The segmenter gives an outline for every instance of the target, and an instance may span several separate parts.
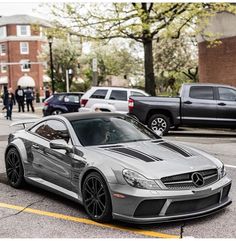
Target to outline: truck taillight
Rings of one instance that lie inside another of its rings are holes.
[[[128,102],[129,112],[131,112],[134,106],[134,102],[133,99],[129,98]]]
[[[44,106],[48,106],[49,103],[48,102],[44,102]]]
[[[81,99],[80,102],[81,107],[85,107],[88,101],[88,99]]]

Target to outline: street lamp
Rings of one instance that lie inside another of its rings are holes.
[[[49,49],[50,57],[50,70],[51,74],[52,88],[52,92],[54,95],[55,89],[54,74],[53,62],[52,53],[52,46],[53,40],[52,36],[48,36]]]

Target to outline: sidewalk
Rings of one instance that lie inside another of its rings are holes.
[[[37,116],[42,117],[42,115],[43,103],[35,103],[34,101],[34,107],[35,111],[34,114],[39,115]],[[13,110],[13,116],[14,114],[14,113],[18,113],[18,105],[16,105],[18,104],[14,105]],[[30,111],[28,112],[27,111],[27,107],[25,104],[25,112],[21,114],[27,113],[32,113],[31,109],[30,107]]]

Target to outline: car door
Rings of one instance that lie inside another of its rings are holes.
[[[228,126],[235,126],[236,124],[236,89],[228,87],[217,87],[217,120],[219,124],[219,125]]]
[[[115,110],[122,113],[127,113],[128,111],[128,97],[127,90],[111,90],[110,96],[109,97],[108,104],[114,106]]]
[[[64,100],[64,104],[66,107],[69,113],[70,112],[77,112],[80,107],[80,99],[79,95],[75,95],[71,94],[69,95],[65,95]]]
[[[182,98],[181,109],[182,116],[182,120],[183,124],[192,125],[212,125],[216,124],[216,103],[215,92],[214,87],[210,86],[190,86],[189,93],[189,95]]]
[[[32,153],[33,159],[32,164],[32,168],[36,175],[44,180],[68,190],[72,190],[71,184],[71,180],[72,156],[64,150],[56,150],[50,148],[50,141],[52,140],[65,138],[63,133],[68,133],[67,127],[62,121],[54,120],[46,120],[41,126],[32,129],[31,132],[35,133],[34,138],[32,142]],[[66,139],[70,141],[68,136]]]

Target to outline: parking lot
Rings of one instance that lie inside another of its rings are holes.
[[[19,190],[11,188],[6,182],[6,178],[4,162],[4,150],[7,143],[7,136],[10,132],[9,123],[1,115],[0,122],[0,216],[1,227],[0,232],[0,238],[149,238],[178,238],[182,234],[183,237],[205,238],[236,238],[236,206],[235,202],[236,190],[234,183],[236,182],[236,162],[235,158],[236,154],[236,130],[220,130],[190,129],[182,128],[178,131],[172,132],[164,138],[181,142],[208,152],[224,162],[229,176],[233,179],[233,183],[230,195],[234,201],[230,206],[216,214],[206,217],[190,221],[147,225],[133,225],[115,221],[110,224],[101,224],[93,222],[87,217],[83,207],[67,199],[37,188],[30,186],[24,189]],[[14,113],[13,117],[16,120],[39,117],[39,115]]]

